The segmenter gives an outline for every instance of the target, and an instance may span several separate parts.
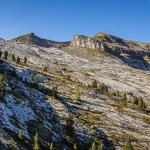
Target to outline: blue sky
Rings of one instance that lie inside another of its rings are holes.
[[[150,42],[150,0],[0,0],[0,37],[7,39],[10,39],[19,35],[31,32],[35,33],[39,36],[50,39],[61,41],[71,40],[72,36],[76,34],[82,34],[91,36],[98,32],[104,32],[116,35],[126,39],[130,39],[140,41]]]

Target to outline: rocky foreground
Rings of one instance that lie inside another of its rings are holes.
[[[98,33],[95,37],[79,36],[75,36],[71,42],[57,42],[49,40],[45,40],[38,37],[32,33],[7,41],[0,39],[0,46],[1,54],[0,69],[1,75],[0,80],[1,84],[0,89],[0,149],[12,149],[25,150],[38,148],[39,149],[76,149],[87,150],[91,148],[96,149],[105,149],[109,150],[114,149],[120,150],[130,148],[137,150],[148,150],[150,146],[150,85],[149,81],[150,75],[150,44],[124,40],[114,36],[102,33]]]

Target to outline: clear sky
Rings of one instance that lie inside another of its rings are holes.
[[[130,39],[134,40],[150,42],[150,0],[0,0],[0,37],[7,39],[10,39],[16,36],[27,33],[33,32],[39,36],[45,38],[61,41],[71,40],[72,36],[76,34],[82,34],[91,36],[98,32],[104,32],[116,35],[126,39]]]

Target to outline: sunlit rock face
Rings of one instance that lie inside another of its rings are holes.
[[[94,38],[85,36],[83,35],[75,35],[71,43],[71,46],[78,47],[80,47],[92,49],[103,50],[104,48],[102,43],[100,43],[102,42]]]

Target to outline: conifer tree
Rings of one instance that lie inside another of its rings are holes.
[[[24,64],[28,63],[27,62],[27,57],[25,55],[24,60]]]
[[[52,141],[50,145],[50,150],[54,150],[54,147]]]
[[[4,59],[7,60],[8,56],[8,51],[5,51],[4,54]]]
[[[133,150],[132,144],[131,143],[131,139],[129,137],[126,142],[125,149],[126,150]]]
[[[94,141],[91,146],[90,150],[96,150],[96,145]]]
[[[24,133],[23,129],[22,131],[21,129],[19,132],[19,135],[18,135],[20,139],[23,139]]]
[[[80,100],[81,98],[81,93],[79,87],[78,87],[76,91],[76,100]]]
[[[47,71],[47,67],[45,65],[44,70],[46,73]]]
[[[21,58],[17,57],[16,62],[18,65],[20,63],[20,59]]]
[[[3,97],[4,93],[4,77],[1,73],[0,75],[0,98]]]
[[[2,51],[0,51],[0,59],[2,56]]]
[[[97,81],[95,79],[92,83],[92,88],[97,88]]]
[[[12,54],[12,60],[14,63],[16,59],[14,54]]]
[[[73,146],[73,150],[77,150],[77,145],[75,143]]]
[[[35,150],[39,150],[38,138],[38,134],[37,131],[34,137],[34,144],[33,149]]]

